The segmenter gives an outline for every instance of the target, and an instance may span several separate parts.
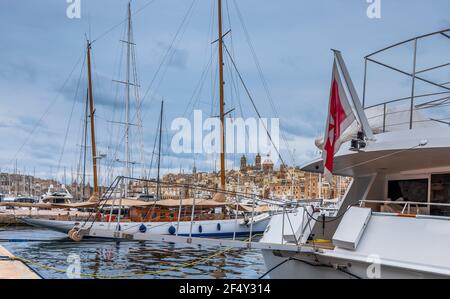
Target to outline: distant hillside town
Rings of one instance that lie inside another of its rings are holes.
[[[244,155],[240,158],[240,170],[229,170],[226,174],[227,191],[249,194],[256,194],[262,198],[285,199],[292,199],[296,200],[321,198],[330,199],[341,197],[350,183],[350,178],[340,177],[335,176],[331,185],[323,179],[321,174],[303,172],[299,167],[289,167],[282,164],[276,169],[270,157],[262,157],[257,154],[252,165]],[[59,188],[64,185],[76,200],[81,200],[91,197],[93,189],[90,183],[83,184],[74,180],[66,184],[53,179],[42,179],[31,175],[0,173],[0,194],[7,195],[41,197],[52,187]],[[220,185],[220,173],[216,171],[210,172],[200,172],[194,166],[189,173],[182,172],[163,175],[161,181],[165,183],[161,188],[161,197],[165,199],[176,199],[182,197],[193,197],[195,192],[194,185],[214,189],[218,189]],[[136,196],[143,193],[156,193],[156,185],[141,181],[129,181],[129,196]],[[101,186],[99,190],[106,190],[107,186]]]

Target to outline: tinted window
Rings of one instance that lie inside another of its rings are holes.
[[[406,180],[388,181],[388,197],[393,201],[399,201],[422,202],[427,202],[428,200],[427,196],[428,190],[428,179],[419,179],[415,180]]]
[[[439,174],[431,176],[431,203],[437,203],[446,204],[450,203],[450,174]],[[433,215],[450,216],[450,207],[438,206],[431,206],[431,214]]]

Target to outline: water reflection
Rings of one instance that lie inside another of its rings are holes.
[[[210,256],[224,249],[216,247],[198,245],[194,247],[189,247],[184,244],[179,244],[159,242],[121,242],[98,240],[85,240],[79,243],[68,240],[66,235],[45,230],[30,228],[16,228],[12,227],[0,230],[0,244],[7,248],[15,255],[50,266],[65,270],[68,265],[67,258],[68,254],[77,254],[80,258],[82,272],[98,275],[132,275],[158,271],[167,271],[159,274],[150,274],[128,278],[186,278],[199,279],[212,278],[216,279],[233,278],[257,278],[266,271],[260,250],[248,250],[238,249],[224,252],[208,260],[187,268],[171,269],[187,263]],[[44,278],[67,278],[65,273],[56,273],[52,271],[39,268],[35,268]],[[11,239],[19,239],[14,242],[5,242]]]

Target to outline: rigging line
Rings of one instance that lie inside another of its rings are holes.
[[[361,166],[378,160],[393,156],[411,150],[415,149],[419,147],[420,147],[424,146],[420,143],[420,144],[413,146],[413,147],[401,150],[388,154],[376,158],[352,165],[349,166],[335,171],[336,172],[338,172],[346,170],[350,168],[353,168]]]
[[[230,9],[229,4],[229,0],[226,0],[226,7],[227,17],[230,33],[229,37],[230,43],[230,52],[233,57],[235,56],[234,45],[233,34],[233,30],[231,22]],[[237,99],[239,106],[241,110],[241,117],[244,118],[243,110],[242,110],[240,94],[239,89],[237,86],[239,85],[239,81],[238,78],[234,78],[233,76],[233,72],[230,70],[232,84],[235,89]]]
[[[82,277],[101,278],[105,279],[138,277],[149,276],[154,275],[154,276],[173,271],[180,270],[186,268],[191,268],[197,265],[211,260],[221,255],[226,256],[226,253],[233,251],[241,251],[241,249],[234,247],[229,247],[222,250],[218,250],[213,254],[206,257],[188,261],[178,266],[172,266],[168,268],[151,271],[140,273],[135,273],[114,275],[93,273],[74,273]],[[17,256],[8,257],[8,259],[13,261],[18,260],[28,265],[32,265],[39,268],[58,273],[66,273],[67,270],[62,269],[52,266],[50,266],[21,257]],[[40,274],[33,270],[38,276],[42,276]],[[243,241],[247,242],[251,239],[249,238]],[[257,234],[252,237],[258,236]]]
[[[169,54],[167,62],[166,64],[162,66],[163,70],[158,82],[156,86],[153,90],[153,94],[158,90],[159,90],[164,80],[166,74],[175,55],[176,51],[175,44],[171,47],[170,56]],[[188,25],[191,20],[194,10],[191,10],[187,16],[187,18],[185,24],[182,28],[182,30],[180,36],[176,42],[176,43],[180,42],[183,38],[185,33],[186,33],[188,26]]]
[[[117,71],[116,75],[113,73],[111,80],[111,84],[113,84],[113,79],[117,76],[117,78],[121,78],[122,72],[122,65],[124,54],[124,50],[125,46],[123,45],[119,47],[119,56],[116,56],[116,61],[115,65],[117,66]],[[119,84],[115,84],[113,85],[115,92],[113,106],[113,110],[111,119],[114,120],[116,116],[116,112],[118,107],[119,89]],[[108,144],[108,155],[112,154],[110,150],[113,146],[113,136],[115,132],[114,128],[115,128],[114,124],[110,123],[107,127],[109,139]],[[121,36],[123,40],[125,40],[126,28],[124,25],[123,30]],[[107,172],[111,171],[111,167],[107,167]]]
[[[209,60],[206,65],[205,65],[201,74],[200,79],[196,86],[193,93],[183,114],[183,117],[185,117],[190,109],[190,108],[192,104],[192,110],[194,110],[197,103],[198,103],[201,92],[203,89],[204,84],[206,80],[206,77],[208,73],[208,71],[212,63],[212,59],[209,59]],[[197,100],[194,99],[197,98]]]
[[[115,140],[120,140],[120,136],[122,136],[122,133],[120,129],[114,130],[114,125],[112,122],[110,126],[111,130],[111,134],[109,136],[109,144],[108,148],[110,149],[109,155],[113,158],[106,166],[108,172],[112,174],[115,169],[115,162],[114,160],[118,158],[118,154],[121,143],[119,142],[115,143],[115,147],[113,144],[113,136],[115,132],[117,135]],[[115,86],[115,96],[113,110],[113,115],[112,119],[115,119],[116,111],[119,103],[119,89],[121,89],[117,83]],[[124,52],[125,44],[119,48],[121,49],[120,54],[117,77],[120,78],[122,74],[122,67]],[[122,34],[122,39],[125,40],[127,30],[127,26],[124,26]],[[123,119],[124,115],[124,111],[120,108],[120,115],[119,119]]]
[[[86,93],[85,112],[84,110],[85,115],[84,128],[83,132],[84,138],[83,142],[84,146],[82,156],[83,154],[83,164],[82,183],[82,200],[85,196],[86,175],[86,170],[87,150],[87,141],[88,129],[89,101],[89,91],[90,90],[86,89]]]
[[[146,176],[145,164],[144,138],[143,122],[140,108],[137,111],[138,135],[139,149],[139,153],[141,165],[141,176]],[[131,50],[132,58],[132,65],[133,79],[135,83],[134,94],[135,94],[136,108],[141,106],[140,102],[141,100],[140,96],[139,81],[138,71],[137,66],[138,66],[137,57],[137,49],[133,46]],[[134,42],[134,35],[130,35],[133,42]]]
[[[70,113],[66,130],[63,144],[58,162],[56,173],[58,173],[60,169],[61,163],[63,158],[66,145],[70,128],[74,110],[75,105],[77,101],[79,89],[80,88],[81,78],[83,74],[84,68],[84,66],[86,62],[86,56],[83,61],[78,80],[74,98]]]
[[[362,278],[350,272],[344,268],[342,267],[336,267],[336,269],[333,265],[320,263],[315,263],[293,257],[289,257],[284,260],[270,269],[257,279],[261,279],[263,278],[284,264],[290,261],[296,261],[314,267],[330,268],[334,268],[337,271],[341,272],[350,276],[357,279],[361,279]]]
[[[152,79],[142,99],[142,101],[146,98],[151,88],[166,60],[169,56],[175,44],[177,39],[185,24],[197,0],[192,0],[192,1],[177,30],[173,39],[172,40],[170,45],[163,57],[163,58],[157,68],[157,70],[152,78]]]
[[[85,55],[85,51],[83,51],[83,52],[78,59],[74,66],[58,91],[57,95],[55,97],[49,104],[46,109],[25,140],[18,149],[13,157],[10,162],[12,165],[17,158],[20,153],[28,142],[32,136],[34,136],[36,131],[40,126],[42,122],[47,115],[50,111],[50,110],[54,105],[54,104],[59,98],[62,91],[66,86],[73,74],[75,70],[78,66],[82,59]]]
[[[194,90],[192,95],[189,100],[188,104],[185,109],[183,113],[183,117],[187,117],[186,116],[190,108],[192,104],[192,110],[194,110],[196,105],[199,100],[199,98],[203,89],[204,83],[206,81],[206,77],[208,73],[208,71],[212,63],[212,58],[211,56],[208,62],[207,62],[203,68],[200,78]]]
[[[278,111],[275,105],[268,85],[262,70],[262,68],[258,59],[252,42],[246,26],[241,12],[236,1],[237,0],[233,0],[234,5],[236,9],[238,17],[243,28],[244,33],[245,37],[250,49],[255,63],[258,71],[259,76],[265,90],[267,97],[276,117],[280,119]],[[283,132],[281,132],[281,136],[286,145],[289,154],[294,164],[295,162],[295,158],[292,153],[288,142]]]
[[[250,93],[250,92],[247,87],[232,57],[225,44],[223,44],[227,54],[229,56],[233,66],[234,67],[239,78],[251,102],[254,109],[257,114],[259,119],[263,119],[262,118]],[[286,165],[281,154],[278,149],[278,148],[273,141],[273,140],[264,122],[261,122],[269,138],[279,157],[281,161],[284,165]]]
[[[252,200],[256,197],[258,202],[274,204],[273,200],[269,198],[264,198],[259,194],[255,193],[251,193],[239,191],[229,191],[219,190],[215,187],[209,187],[205,185],[189,184],[168,182],[161,180],[159,184],[169,187],[192,188],[209,192],[219,193],[235,197],[239,196],[246,199],[252,199]],[[145,182],[157,184],[155,179],[142,179],[130,177],[126,177],[120,176],[115,179],[127,179],[136,181],[141,182]],[[278,200],[282,205],[287,204],[282,200]],[[110,188],[114,187],[111,184]]]
[[[153,164],[155,153],[156,146],[158,134],[159,133],[155,132],[155,137],[153,145],[152,155],[151,157],[150,166],[149,170],[148,177],[150,177],[152,169],[153,169]]]
[[[226,56],[226,62],[228,67],[227,67],[231,83],[230,86],[230,94],[234,94],[236,98],[236,101],[239,106],[240,114],[242,118],[243,119],[244,119],[244,115],[241,103],[240,93],[238,88],[239,82],[238,78],[234,78],[232,70],[230,66],[231,62],[228,56]],[[246,135],[248,139],[249,138],[249,134],[247,129],[246,131]],[[233,48],[230,53],[233,54]],[[233,107],[234,109],[234,104],[235,102],[233,100]]]
[[[76,177],[77,183],[80,178],[81,170],[81,166],[83,158],[83,154],[84,134],[84,130],[86,122],[85,118],[84,118],[86,114],[84,114],[82,118],[80,120],[80,132],[81,138],[79,135],[76,139],[77,141],[79,137],[81,139],[80,146],[80,150],[78,159],[77,163],[77,167],[76,171],[77,175]],[[85,105],[85,101],[83,101],[84,106]]]
[[[175,44],[177,40],[179,35],[183,28],[186,29],[185,23],[189,18],[191,16],[191,12],[197,0],[193,0],[186,13],[176,32],[176,33],[170,45],[158,67],[150,83],[150,84],[141,100],[139,109],[140,109],[152,86],[163,66],[166,60],[169,56],[173,58],[175,51],[173,51],[174,44]],[[136,119],[136,113],[133,114],[132,120]],[[121,138],[121,142],[119,144],[122,142],[125,137],[124,133]],[[118,152],[118,147],[116,147],[115,156]],[[150,100],[151,102],[153,98],[153,95]]]
[[[91,44],[101,39],[115,29],[120,26],[124,23],[127,22],[127,18],[125,18],[119,23],[111,27],[103,33],[101,34],[96,38],[92,40]],[[157,0],[151,0],[138,9],[133,13],[132,12],[132,16],[138,15],[140,13],[146,8],[150,5],[154,3]]]
[[[239,107],[240,115],[243,120],[244,120],[244,115],[238,86],[236,86],[240,83],[238,82],[238,78],[234,79],[233,72],[231,66],[230,58],[227,56],[225,56],[225,61],[227,65],[228,73],[231,83],[230,85],[229,83],[230,89],[230,95],[234,93],[236,97],[236,101]],[[245,134],[246,140],[250,140],[250,133],[248,128],[245,129]],[[234,163],[237,163],[238,157],[237,155],[234,155]],[[234,110],[235,103],[233,100],[232,105],[229,109],[233,108]],[[235,145],[231,145],[234,147],[235,149]]]

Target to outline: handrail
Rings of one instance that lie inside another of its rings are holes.
[[[406,204],[413,205],[432,206],[439,206],[450,207],[450,203],[437,203],[421,202],[417,202],[397,201],[387,201],[369,200],[361,200],[358,202],[363,203],[372,203],[391,204],[395,204],[399,205]]]
[[[411,206],[416,209],[416,214],[419,215],[420,213],[419,207],[422,206],[427,207],[425,208],[430,209],[432,207],[450,207],[450,204],[446,203],[438,203],[420,202],[416,202],[394,201],[387,201],[367,200],[361,200],[360,203],[361,208],[366,203],[378,203],[388,205],[403,205],[403,207],[400,213],[401,214],[411,214]],[[429,209],[428,212],[430,212]]]
[[[443,35],[450,31],[450,27],[445,29],[434,32],[422,35],[417,36],[391,45],[372,53],[366,56],[366,58],[368,58],[377,54],[385,51],[403,44],[411,42],[418,39],[422,39],[430,36],[442,34]]]
[[[442,94],[446,94],[450,92],[450,88],[447,83],[439,83],[426,77],[418,76],[425,73],[450,66],[450,61],[447,61],[438,65],[432,65],[422,69],[417,69],[418,51],[418,42],[423,39],[433,36],[440,35],[450,39],[450,28],[445,29],[434,32],[413,37],[413,38],[390,45],[382,49],[365,56],[364,79],[362,105],[364,110],[376,107],[383,107],[384,111],[382,116],[383,118],[382,133],[386,132],[386,127],[390,125],[386,125],[387,105],[408,100],[409,102],[409,129],[413,129],[414,119],[414,111],[418,108],[416,99],[431,97],[436,95],[439,93],[434,93],[417,95],[416,81],[420,81],[445,90]],[[411,92],[407,97],[386,101],[372,105],[369,107],[366,106],[366,98],[368,63],[372,63],[391,70],[409,77],[411,78]],[[406,71],[388,63],[384,63],[374,58],[375,55],[380,53],[407,43],[413,43],[412,72]],[[438,100],[434,99],[426,103],[421,105],[425,106],[432,103],[438,102],[442,100],[444,104],[450,99],[446,97]],[[440,105],[436,105],[432,107],[426,107],[427,109],[436,107]]]

